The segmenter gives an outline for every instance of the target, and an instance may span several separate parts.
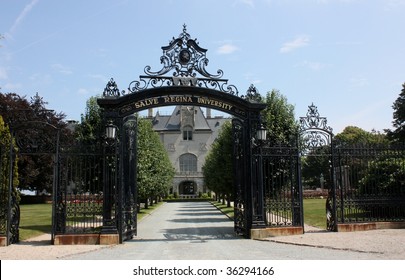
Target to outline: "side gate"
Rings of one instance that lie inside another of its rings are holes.
[[[326,218],[326,226],[328,231],[336,231],[336,206],[335,177],[333,155],[333,137],[332,128],[328,126],[326,117],[321,117],[316,106],[312,103],[309,107],[305,117],[300,117],[299,138],[299,145],[301,160],[301,177],[302,183],[305,188],[317,189],[321,191],[328,189],[325,214]]]
[[[258,188],[263,190],[264,204],[264,216],[265,226],[272,231],[284,230],[293,233],[303,233],[304,228],[303,217],[303,209],[302,188],[300,174],[300,157],[297,145],[267,143],[254,148],[253,159],[254,170],[257,178],[263,178],[258,183],[262,185]]]

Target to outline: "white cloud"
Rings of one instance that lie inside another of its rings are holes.
[[[38,2],[40,0],[33,0],[27,5],[26,5],[22,11],[16,19],[13,24],[11,28],[10,27],[9,35],[14,33],[15,31],[21,23],[33,8]]]
[[[221,46],[217,49],[217,53],[222,54],[230,54],[238,50],[239,48],[235,45],[228,43],[225,44]]]
[[[364,87],[370,85],[369,80],[367,78],[361,77],[354,77],[350,79],[350,83],[351,87]]]
[[[315,71],[318,71],[323,69],[329,66],[328,64],[320,63],[321,62],[308,61],[306,60],[301,63],[297,64],[296,67],[305,67]]]
[[[89,74],[91,75],[87,75],[91,78],[101,81],[106,84],[107,84],[110,79],[105,76],[101,74]]]
[[[385,6],[384,9],[387,11],[395,10],[402,7],[405,7],[405,0],[389,0],[384,2]]]
[[[309,36],[305,35],[302,35],[297,37],[292,41],[291,41],[284,43],[280,50],[281,53],[288,53],[293,51],[298,48],[302,48],[303,47],[308,46],[310,41]]]
[[[51,75],[47,74],[37,73],[33,73],[29,78],[34,84],[35,85],[48,85],[52,83],[52,79]]]
[[[18,90],[22,88],[22,85],[19,83],[14,84],[12,83],[6,83],[4,86],[4,90],[10,91],[10,92]]]
[[[81,89],[78,89],[77,93],[81,95],[89,95],[90,91],[84,88],[79,88]]]
[[[254,0],[237,0],[236,3],[240,3],[248,6],[252,8],[254,8],[255,5]]]
[[[69,68],[60,64],[55,64],[51,65],[51,68],[62,74],[69,75],[73,73]]]
[[[5,68],[0,67],[0,80],[7,80],[8,78],[7,72]]]
[[[262,80],[257,77],[256,74],[252,73],[245,73],[244,76],[244,78],[252,84],[255,85],[262,83]]]

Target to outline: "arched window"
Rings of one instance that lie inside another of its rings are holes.
[[[183,140],[185,140],[189,141],[193,140],[193,130],[191,126],[185,126],[183,129]]]
[[[197,158],[195,155],[188,153],[180,156],[179,160],[180,164],[180,172],[186,172],[193,171],[197,171]]]

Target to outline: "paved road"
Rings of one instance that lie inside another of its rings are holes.
[[[366,259],[380,259],[379,255],[368,252],[355,252],[344,250],[337,250],[329,248],[319,248],[308,246],[300,246],[264,241],[247,240],[235,236],[233,232],[233,223],[208,202],[184,202],[180,203],[166,203],[140,222],[138,226],[138,236],[132,240],[120,245],[101,249],[96,251],[74,255],[64,259],[99,260],[210,260],[298,260],[302,259],[309,260],[316,260],[325,259],[329,260]]]

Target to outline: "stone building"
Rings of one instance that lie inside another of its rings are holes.
[[[159,110],[154,117],[153,112],[150,108],[148,115],[152,122],[154,130],[159,133],[160,138],[166,149],[175,170],[175,175],[173,181],[173,186],[169,193],[176,193],[181,197],[194,197],[199,195],[208,191],[205,186],[202,170],[206,156],[212,144],[217,137],[219,130],[223,123],[231,120],[222,116],[211,116],[211,109],[206,108],[204,113],[201,107],[193,106],[176,106],[171,115],[160,115]]]

